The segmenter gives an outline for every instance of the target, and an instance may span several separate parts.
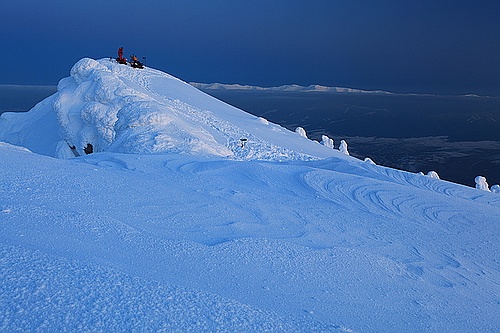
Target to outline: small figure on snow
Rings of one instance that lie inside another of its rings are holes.
[[[140,62],[139,61],[137,57],[135,56],[137,55],[131,55],[131,67],[138,68],[142,68],[140,69],[144,68],[143,64]]]
[[[123,47],[120,47],[118,50],[118,58],[116,59],[118,63],[122,64],[126,64],[126,58],[123,58]]]
[[[93,145],[90,143],[88,143],[86,147],[84,149],[85,154],[92,154],[93,152]]]
[[[246,143],[247,143],[248,140],[245,138],[241,138],[240,141],[240,147],[243,148],[244,148]]]

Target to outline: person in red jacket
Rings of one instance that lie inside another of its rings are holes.
[[[126,64],[126,58],[123,58],[123,47],[120,47],[118,50],[118,58],[116,59],[118,63],[125,64]]]

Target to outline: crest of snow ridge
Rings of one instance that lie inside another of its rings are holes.
[[[333,155],[332,149],[300,137],[276,124],[269,123],[265,119],[256,117],[213,98],[190,85],[163,72],[149,68],[139,70],[119,64],[109,59],[96,60],[85,58],[76,63],[70,71],[71,76],[61,80],[58,86],[58,91],[53,97],[52,107],[56,115],[58,124],[61,129],[61,140],[57,146],[56,156],[62,158],[85,154],[85,146],[91,145],[94,153],[104,151],[139,154],[158,153],[168,152],[230,157],[240,159],[283,160],[307,160],[327,157]]]
[[[194,153],[205,153],[213,155],[230,155],[230,151],[216,142],[210,134],[200,126],[196,127],[178,117],[172,107],[132,81],[140,79],[147,80],[147,74],[106,60],[97,61],[89,58],[84,58],[75,64],[70,72],[71,76],[60,81],[53,107],[61,128],[63,141],[59,144],[57,155],[63,157],[72,155],[69,147],[75,147],[79,154],[83,154],[83,147],[92,144],[94,151],[110,151],[132,153],[153,153],[171,151]]]

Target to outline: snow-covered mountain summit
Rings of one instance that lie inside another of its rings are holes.
[[[60,83],[56,93],[25,114],[3,113],[0,124],[0,331],[218,332],[498,332],[500,328],[500,269],[499,265],[500,195],[459,185],[422,175],[396,170],[361,161],[323,145],[223,103],[169,75],[152,69],[135,69],[107,60],[82,59]],[[84,150],[91,143],[94,153],[87,155]]]
[[[25,146],[33,151],[52,156],[65,157],[73,156],[70,146],[81,156],[89,143],[95,152],[116,152],[140,154],[170,152],[229,157],[239,159],[303,160],[328,157],[335,154],[332,150],[297,135],[262,118],[256,117],[224,103],[165,73],[149,68],[141,70],[119,64],[113,60],[106,59],[96,60],[85,58],[75,64],[70,72],[71,76],[63,79],[59,83],[57,93],[42,102],[27,114],[6,114],[0,124],[0,139]]]

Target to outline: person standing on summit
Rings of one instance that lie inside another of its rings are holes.
[[[120,47],[118,50],[118,55],[117,62],[121,63],[122,64],[126,63],[126,59],[124,58],[123,57],[123,47]]]

